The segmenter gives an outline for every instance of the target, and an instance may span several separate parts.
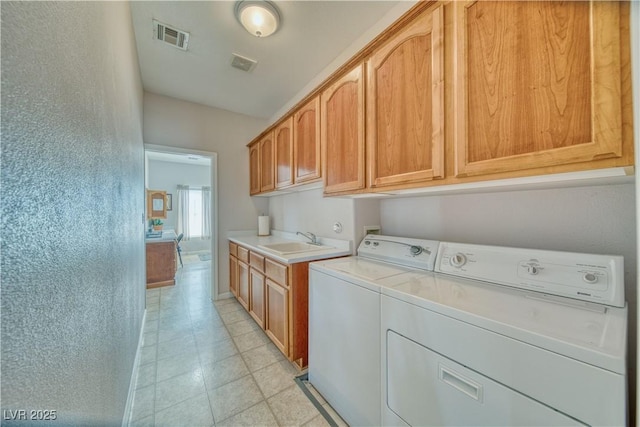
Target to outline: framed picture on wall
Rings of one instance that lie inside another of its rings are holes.
[[[168,193],[167,192],[166,197],[167,211],[172,211],[172,194]]]

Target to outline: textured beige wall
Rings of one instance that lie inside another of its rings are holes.
[[[212,152],[217,153],[218,165],[217,169],[218,183],[218,260],[219,272],[211,272],[218,275],[218,294],[223,294],[229,291],[228,276],[228,231],[233,230],[244,230],[257,229],[257,216],[263,212],[268,212],[268,198],[250,198],[249,193],[249,175],[248,152],[246,144],[266,128],[267,121],[189,102],[150,93],[144,93],[144,142],[149,144]]]
[[[2,2],[2,97],[1,244],[2,410],[56,410],[56,422],[30,420],[17,425],[119,425],[123,420],[145,304],[143,194],[142,90],[128,2]],[[14,424],[5,419],[3,425]]]

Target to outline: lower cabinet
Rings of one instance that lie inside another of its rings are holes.
[[[266,279],[266,319],[265,332],[273,342],[283,353],[287,354],[289,341],[288,310],[288,290],[270,279]]]
[[[238,265],[237,272],[237,292],[236,296],[241,305],[247,310],[249,309],[249,299],[250,301],[249,292],[249,266],[242,261],[238,260],[237,265]]]
[[[237,290],[238,278],[238,259],[234,256],[230,256],[229,260],[230,280],[230,291],[236,298],[238,294]]]
[[[253,268],[250,268],[250,296],[249,313],[260,327],[264,330],[265,324],[265,276],[260,272]]]
[[[230,243],[230,290],[245,309],[284,355],[302,369],[308,365],[308,262],[285,265],[234,243]]]
[[[155,242],[146,244],[146,278],[147,288],[152,288],[164,286],[170,286],[175,285],[176,263],[176,248],[174,240],[165,242]]]
[[[229,245],[229,251],[230,255],[229,260],[230,281],[229,285],[230,291],[234,296],[237,296],[238,282],[238,268],[237,249],[237,245],[230,242]]]

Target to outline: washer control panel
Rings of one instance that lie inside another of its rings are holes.
[[[439,244],[439,241],[368,234],[363,240],[358,248],[358,255],[362,257],[377,259],[383,261],[424,270],[433,271]]]
[[[438,250],[435,271],[461,277],[576,299],[619,307],[625,307],[624,291],[624,278],[623,257],[617,256],[563,252],[441,242]]]

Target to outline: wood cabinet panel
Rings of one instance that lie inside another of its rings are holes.
[[[167,195],[166,191],[162,190],[146,190],[147,206],[147,218],[152,219],[167,219]]]
[[[250,267],[255,269],[263,273],[265,272],[265,257],[256,253],[252,251],[250,251]]]
[[[233,243],[234,242],[229,242],[229,252],[231,256],[237,257],[237,248],[238,248],[237,244]]]
[[[287,273],[288,268],[284,265],[278,263],[267,258],[265,260],[265,272],[267,277],[268,277],[280,285],[286,287],[288,286]]]
[[[258,194],[261,190],[260,179],[261,174],[260,163],[260,144],[256,143],[249,147],[250,177],[250,195]]]
[[[365,187],[365,177],[364,158],[365,154],[364,113],[364,80],[363,72],[364,64],[361,64],[324,91],[321,97],[321,144],[323,152],[323,180],[326,194],[350,190],[357,190]]]
[[[443,39],[443,6],[424,12],[375,51],[367,62],[367,141],[369,176],[369,186],[375,187],[427,181],[444,176],[444,62]]]
[[[249,263],[249,250],[243,247],[239,246],[237,248],[237,256],[240,261],[242,261],[247,264]]]
[[[167,242],[156,242],[146,244],[146,278],[147,288],[152,288],[156,287],[173,285],[175,284],[176,262],[176,250],[174,240]]]
[[[287,358],[304,369],[308,363],[308,276],[309,262],[295,263],[286,265],[237,245],[238,259],[230,254],[230,280],[237,283],[235,296],[238,300]],[[246,256],[252,264],[242,261],[239,256]],[[263,271],[259,271],[255,266],[263,265]]]
[[[319,179],[321,175],[320,129],[320,116],[319,97],[315,97],[304,106],[297,111],[294,115],[294,182],[297,183],[307,182]]]
[[[253,268],[250,268],[250,292],[249,313],[260,327],[264,330],[265,322],[265,276],[260,272]]]
[[[309,262],[303,262],[294,264],[290,266],[289,305],[290,313],[289,338],[290,346],[289,359],[293,361],[302,368],[306,367],[308,363],[308,308],[309,304],[308,279],[308,274]]]
[[[289,317],[288,303],[289,299],[288,290],[268,278],[266,280],[266,317],[265,332],[279,349],[285,354],[289,353],[289,334],[288,315]]]
[[[238,279],[237,286],[237,298],[240,303],[247,311],[249,310],[250,292],[250,287],[249,266],[244,262],[238,260],[237,267],[238,265],[237,272]]]
[[[455,156],[457,176],[485,174],[581,162],[622,155],[622,112],[620,66],[620,6],[618,2],[583,1],[575,2],[496,2],[469,1],[454,3],[455,51]]]
[[[260,161],[260,192],[271,191],[275,189],[275,145],[272,131],[267,136],[262,139],[260,143],[259,153]]]
[[[238,261],[236,257],[230,255],[229,260],[229,269],[230,273],[229,286],[230,292],[236,297],[238,293]]]
[[[293,171],[293,117],[289,117],[275,128],[274,132],[275,148],[276,188],[278,189],[287,187],[293,184],[294,180]]]

